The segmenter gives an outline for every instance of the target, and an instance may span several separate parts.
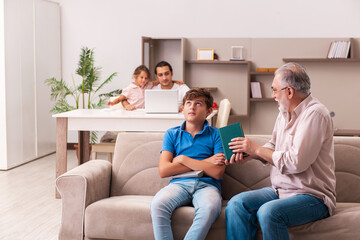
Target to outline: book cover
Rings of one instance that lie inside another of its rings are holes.
[[[333,51],[335,44],[335,43],[336,42],[332,41],[329,48],[327,56],[327,58],[332,58]]]
[[[350,44],[351,46],[351,41],[348,41],[347,44],[346,49],[345,58],[350,58],[350,46],[351,48]]]
[[[228,144],[232,141],[230,140],[237,137],[244,137],[244,136],[240,123],[237,123],[230,125],[220,128],[219,127],[219,132],[223,148],[225,156],[225,157],[228,161],[231,157],[233,153]]]

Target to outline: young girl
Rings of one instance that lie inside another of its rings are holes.
[[[136,68],[133,74],[134,81],[127,87],[123,89],[122,94],[118,98],[113,101],[110,101],[106,104],[110,105],[114,105],[125,100],[129,104],[123,104],[126,110],[133,110],[139,108],[144,108],[145,104],[144,95],[146,89],[150,89],[154,86],[158,85],[160,81],[150,81],[149,83],[150,77],[150,72],[148,68],[144,65],[140,65],[140,66]]]

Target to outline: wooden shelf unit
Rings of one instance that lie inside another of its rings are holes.
[[[248,117],[250,110],[249,92],[250,84],[250,61],[231,61],[217,60],[211,61],[185,60],[186,70],[185,76],[189,86],[198,86],[208,88],[207,86],[212,86],[214,100],[218,102],[227,97],[233,105],[232,106],[231,115],[238,117]],[[246,94],[238,94],[238,89],[246,89]]]
[[[274,102],[276,101],[272,98],[250,98],[250,102]]]
[[[283,61],[286,62],[360,62],[360,58],[283,58]]]
[[[250,63],[250,61],[226,61],[216,60],[212,61],[202,60],[189,60],[184,62],[187,62],[185,63],[194,64],[232,64],[245,65]]]
[[[259,75],[259,76],[263,75],[267,76],[270,75],[274,75],[275,72],[250,72],[250,75],[256,76]]]
[[[324,104],[337,114],[335,125],[338,129],[358,129],[356,122],[360,121],[360,114],[356,114],[352,120],[347,116],[352,113],[342,107],[341,101],[335,101],[332,96],[336,93],[338,79],[345,79],[354,87],[338,93],[342,98],[352,102],[356,105],[360,105],[360,99],[356,97],[359,85],[358,76],[360,72],[358,64],[360,60],[360,38],[311,38],[307,39],[297,38],[173,38],[161,38],[155,39],[147,38],[142,42],[148,41],[147,45],[143,47],[143,63],[151,62],[150,67],[152,71],[156,63],[161,60],[166,60],[173,66],[174,72],[173,79],[182,80],[190,87],[202,87],[210,89],[216,102],[224,98],[229,98],[232,104],[231,123],[241,120],[245,131],[252,134],[271,134],[274,120],[278,114],[277,106],[271,96],[271,83],[275,72],[256,72],[257,67],[281,66],[285,62],[298,62],[306,67],[313,80],[312,88],[317,98],[322,99]],[[326,54],[332,41],[344,41],[351,40],[350,58],[326,58]],[[206,61],[197,59],[197,48],[213,48],[220,60]],[[230,47],[240,45],[244,46],[244,57],[247,61],[230,61]],[[261,82],[262,98],[251,98],[250,81]],[[336,134],[356,134],[357,132],[337,131]],[[323,85],[327,83],[328,91],[323,91]],[[147,55],[148,61],[144,60]]]
[[[249,73],[250,77],[250,82],[260,82],[261,84],[261,86],[262,98],[252,98],[252,97],[248,100],[251,102],[257,102],[255,103],[262,102],[270,102],[274,101],[270,96],[272,95],[266,94],[264,93],[269,89],[270,89],[268,81],[272,81],[274,76],[275,72],[261,72],[253,71]],[[259,77],[263,79],[262,81],[256,81],[256,78]],[[251,91],[251,85],[250,88],[250,93]]]
[[[202,87],[204,88],[211,92],[216,91],[219,89],[216,87]],[[198,87],[191,87],[191,89],[196,88]]]

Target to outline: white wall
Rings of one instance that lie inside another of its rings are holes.
[[[176,1],[168,0],[134,0],[130,1],[108,0],[56,0],[60,3],[62,18],[62,48],[63,78],[69,80],[74,72],[81,46],[87,46],[95,49],[97,64],[103,67],[103,73],[104,77],[115,71],[119,72],[119,76],[110,88],[125,87],[129,83],[133,71],[141,61],[141,36],[162,37],[360,37],[358,29],[360,22],[360,0],[308,0],[300,1],[278,0],[226,0],[222,1],[214,0],[180,0]]]
[[[301,1],[279,0],[226,0],[222,1],[214,0],[133,0],[129,1],[109,0],[57,0],[61,5],[62,54],[63,78],[69,81],[75,70],[81,46],[87,46],[95,49],[95,58],[98,65],[103,67],[103,77],[107,77],[112,72],[119,72],[118,76],[104,91],[127,86],[131,80],[132,71],[141,63],[141,36],[160,37],[277,37],[360,37],[358,29],[360,25],[360,0],[305,0]]]

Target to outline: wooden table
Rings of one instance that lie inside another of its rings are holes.
[[[56,178],[67,171],[67,134],[68,130],[72,130],[79,131],[79,162],[83,163],[89,160],[89,131],[131,131],[154,132],[163,132],[172,127],[181,125],[184,120],[184,116],[182,113],[172,114],[148,114],[143,110],[127,111],[119,109],[120,110],[107,109],[80,109],[53,115],[56,120]],[[217,113],[217,111],[213,111],[207,118],[210,124],[212,119]],[[57,198],[61,196],[56,193]]]

